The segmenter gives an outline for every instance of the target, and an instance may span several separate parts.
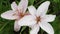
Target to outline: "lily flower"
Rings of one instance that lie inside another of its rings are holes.
[[[51,15],[53,14],[48,15],[46,14],[49,6],[51,4],[49,3],[51,2],[47,1],[43,3],[38,7],[37,11],[35,7],[31,5],[31,6],[28,7],[29,13],[32,15],[24,16],[20,21],[19,19],[18,25],[23,26],[24,25],[25,26],[29,26],[32,30],[31,29],[30,34],[38,34],[38,32],[40,27],[49,34],[54,34],[54,32],[53,27],[47,22],[51,22],[54,21],[54,20],[56,16],[57,15]]]
[[[1,17],[7,19],[11,20],[15,20],[14,29],[16,32],[20,30],[21,26],[18,25],[18,23],[19,19],[23,19],[21,18],[28,14],[26,12],[26,11],[28,4],[28,0],[22,0],[18,3],[20,4],[18,6],[14,1],[11,5],[12,10],[7,11],[1,14]]]

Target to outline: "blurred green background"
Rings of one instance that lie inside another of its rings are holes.
[[[29,32],[30,28],[25,26],[21,27],[20,31],[18,32],[14,32],[14,21],[4,19],[0,17],[0,34],[19,34],[19,32],[22,34],[29,34]],[[52,14],[56,15],[56,17],[55,21],[54,21],[50,23],[53,27],[55,32],[55,34],[60,34],[60,0],[49,0],[48,1],[52,2],[51,3],[49,7],[49,9],[47,13],[48,14]],[[20,1],[21,0],[0,0],[0,14],[6,11],[11,9],[11,3],[14,1],[18,4]],[[29,0],[29,5],[33,5],[37,8],[40,4],[46,1],[48,0],[45,0]],[[41,33],[43,34],[48,34],[46,32]],[[41,32],[40,30],[38,34],[40,34]]]

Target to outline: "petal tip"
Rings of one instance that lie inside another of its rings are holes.
[[[53,15],[54,19],[56,18],[56,15]]]
[[[57,16],[55,15],[54,15],[55,17]]]
[[[1,14],[1,18],[4,18],[3,13]]]
[[[27,8],[33,7],[33,5],[32,5]]]
[[[47,1],[45,2],[50,4],[50,1]]]
[[[50,1],[46,1],[42,4],[45,4],[50,5]]]
[[[56,18],[56,15],[54,15],[54,18]]]
[[[11,5],[16,3],[14,2],[13,1]]]

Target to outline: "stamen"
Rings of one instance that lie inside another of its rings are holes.
[[[40,16],[38,17],[36,17],[37,23],[40,21]]]
[[[20,12],[20,16],[19,14],[20,18],[24,17],[25,14],[21,13]]]
[[[27,15],[31,15],[28,13],[20,13],[20,16],[21,18]]]
[[[17,10],[16,11],[13,15],[14,16],[18,16],[18,18],[23,18],[25,15],[29,15],[29,13],[25,12],[27,13],[23,13],[23,11],[19,10],[21,11]]]

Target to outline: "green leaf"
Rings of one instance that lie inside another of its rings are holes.
[[[60,0],[52,0],[57,3],[60,1]]]
[[[29,0],[29,5],[33,5],[35,0]]]
[[[22,28],[21,31],[21,32],[25,30],[26,28],[26,26]]]
[[[55,34],[60,34],[60,16],[57,16],[55,20],[52,24],[53,28],[54,28]]]

